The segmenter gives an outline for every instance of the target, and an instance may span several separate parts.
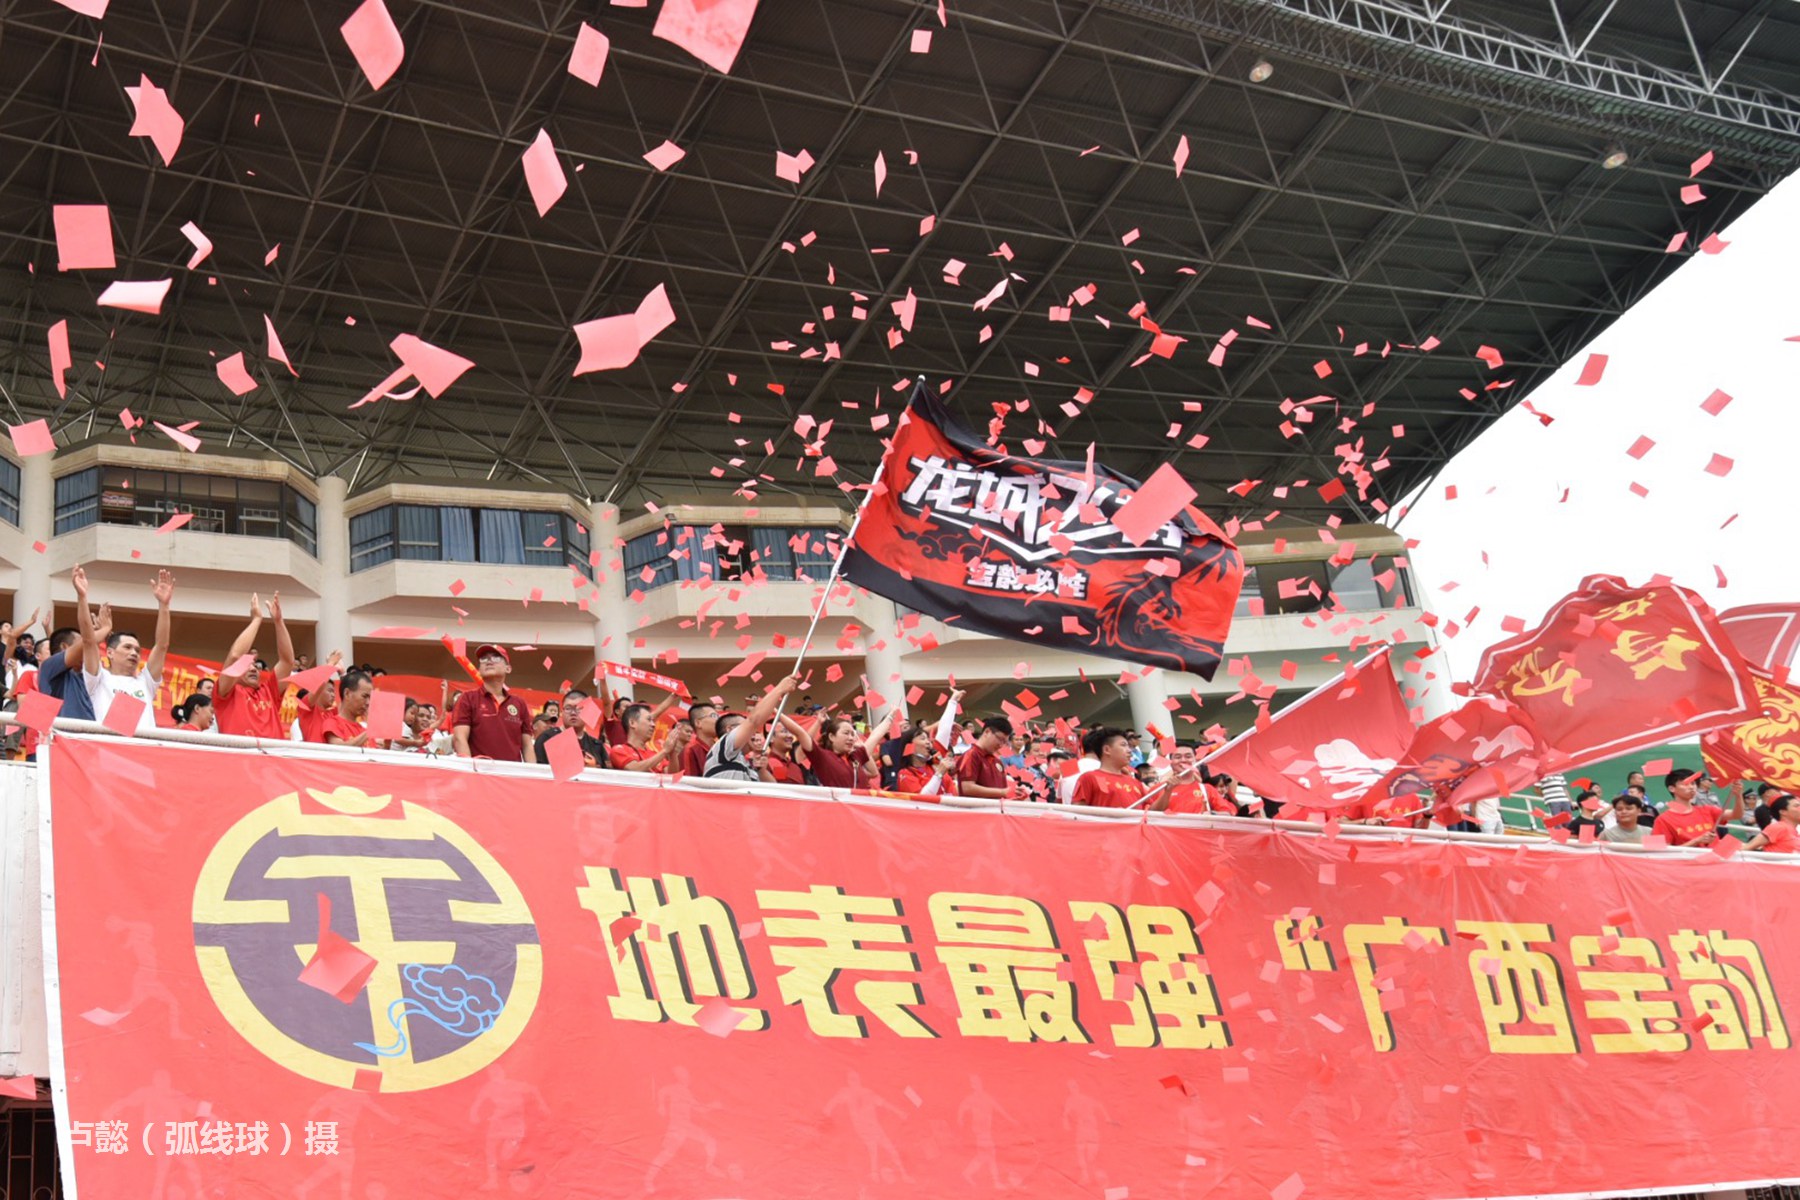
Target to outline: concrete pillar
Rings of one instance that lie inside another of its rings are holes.
[[[20,526],[25,547],[19,561],[20,579],[14,602],[11,619],[17,624],[26,620],[34,609],[40,610],[47,629],[54,626],[51,597],[51,578],[48,554],[35,552],[31,546],[40,542],[47,546],[52,539],[54,522],[54,484],[52,468],[53,453],[24,457],[20,463]]]
[[[348,519],[345,513],[347,482],[339,476],[318,478],[317,535],[320,569],[320,600],[313,661],[321,663],[335,650],[342,651],[347,664],[355,662],[350,618],[349,569],[350,564]]]
[[[904,677],[902,653],[905,644],[897,630],[898,614],[891,600],[865,592],[858,601],[858,618],[865,628],[865,660],[863,670],[870,692],[882,698],[884,704],[870,704],[869,721],[879,721],[887,708],[897,708],[896,722],[903,721],[907,714],[905,695],[908,685]]]
[[[1152,725],[1165,736],[1171,735],[1173,723],[1170,712],[1165,705],[1168,698],[1168,688],[1165,672],[1155,668],[1137,668],[1145,673],[1125,685],[1130,708],[1133,726],[1149,738]]]
[[[616,543],[619,537],[620,515],[616,505],[598,501],[591,504],[588,525],[590,550],[599,552],[598,566],[593,568],[597,589],[590,601],[591,614],[595,619],[594,635],[597,659],[629,665],[632,661],[635,633],[631,621],[632,606],[629,602],[622,550]],[[630,681],[611,680],[609,685],[615,696],[634,696]]]

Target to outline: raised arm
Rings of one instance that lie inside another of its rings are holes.
[[[171,604],[175,581],[173,575],[166,570],[160,570],[152,586],[153,593],[158,603],[154,644],[146,662],[146,669],[151,680],[160,684],[171,637]]]
[[[810,754],[815,747],[815,741],[810,732],[804,725],[793,717],[784,713],[781,718],[781,723],[795,736],[797,748],[802,754]]]
[[[278,590],[274,595],[270,604],[271,615],[275,626],[276,652],[277,658],[273,668],[278,692],[293,672],[296,660],[292,638],[284,619]]]
[[[1734,801],[1733,806],[1729,812],[1725,814],[1725,822],[1732,823],[1741,821],[1743,817],[1745,784],[1741,778],[1731,783],[1730,792]]]
[[[752,709],[745,719],[733,728],[729,735],[732,751],[742,754],[753,736],[762,730],[772,719],[776,708],[785,696],[792,692],[799,682],[798,677],[790,674],[771,687]]]
[[[250,602],[250,618],[248,623],[233,642],[225,657],[225,665],[230,666],[251,651],[261,630],[264,619],[262,603],[259,594],[253,593]],[[222,698],[234,690],[238,682],[236,677],[221,672],[215,682],[215,698]]]
[[[877,760],[880,745],[885,738],[894,721],[898,708],[890,706],[887,712],[873,728],[861,745],[866,757],[873,763]]]
[[[84,568],[78,565],[72,570],[71,578],[76,594],[76,619],[83,652],[81,657],[70,660],[71,669],[80,663],[89,674],[98,674],[101,659],[100,650],[101,637],[88,601],[88,582]]]

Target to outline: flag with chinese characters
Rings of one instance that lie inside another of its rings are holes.
[[[1356,803],[1401,763],[1415,732],[1389,663],[1390,652],[1384,649],[1270,717],[1205,759],[1213,775],[1228,775],[1260,796],[1310,809],[1337,810]]]
[[[1590,762],[1747,721],[1759,713],[1754,681],[1715,612],[1693,592],[1665,581],[1635,588],[1614,576],[1590,576],[1572,593],[1559,601],[1538,625],[1485,651],[1473,690],[1512,701],[1530,717],[1552,752],[1547,770]]]
[[[993,636],[1076,650],[1212,677],[1220,658],[1242,580],[1243,560],[1231,540],[1196,507],[1182,506],[1138,543],[1112,522],[1141,485],[1101,465],[1020,457],[989,446],[956,425],[922,385],[895,431],[881,474],[842,561],[844,578],[911,608]]]
[[[1456,710],[1419,726],[1400,764],[1365,797],[1373,812],[1433,809],[1443,814],[1445,825],[1461,819],[1475,802],[1512,793],[1529,785],[1546,773],[1542,766],[1548,752],[1529,717],[1515,705],[1489,697],[1476,697]]]

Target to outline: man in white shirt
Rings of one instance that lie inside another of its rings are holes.
[[[170,607],[175,579],[168,571],[160,569],[151,589],[158,603],[154,645],[144,658],[140,640],[134,633],[115,631],[104,639],[108,659],[104,670],[100,665],[100,635],[95,622],[88,610],[88,582],[83,568],[76,567],[71,578],[77,594],[78,625],[84,641],[83,677],[97,719],[104,721],[115,697],[124,693],[142,702],[144,707],[139,716],[137,733],[152,732],[156,729],[154,702],[160,685],[170,638]],[[110,606],[104,606],[99,624],[110,626]]]

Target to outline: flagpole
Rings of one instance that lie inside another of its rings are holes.
[[[1392,645],[1384,645],[1357,663],[1290,704],[1270,719],[1269,725],[1260,727],[1253,723],[1251,727],[1217,748],[1196,764],[1197,768],[1214,760],[1253,734],[1268,728],[1308,701],[1345,681],[1351,669],[1361,671],[1378,657],[1391,654]]]
[[[790,674],[798,674],[839,577],[843,561],[859,528],[864,515],[884,475],[894,442],[890,442],[888,450],[883,456],[853,519],[851,527],[842,539],[828,579],[815,606],[804,638],[790,670]],[[782,718],[787,697],[783,696],[772,718],[772,724],[778,724]],[[919,375],[914,395],[925,386],[925,377]],[[894,433],[897,440],[899,430],[898,424]]]

